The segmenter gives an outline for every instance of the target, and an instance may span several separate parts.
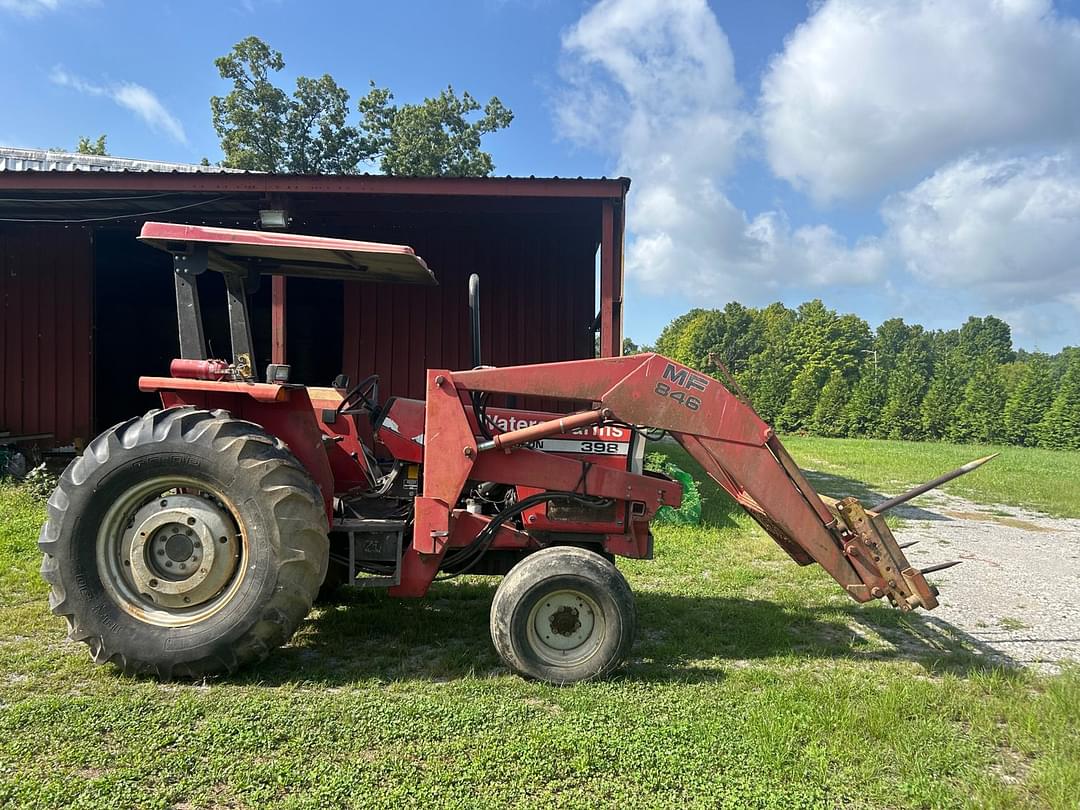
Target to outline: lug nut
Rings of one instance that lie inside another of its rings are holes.
[[[187,524],[190,526],[195,524],[197,520],[193,517],[188,517],[187,520]]]

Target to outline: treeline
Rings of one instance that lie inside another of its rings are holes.
[[[654,350],[711,375],[722,377],[716,359],[729,369],[762,417],[783,432],[802,431],[829,437],[856,437],[1014,444],[1059,449],[1080,449],[1080,348],[1067,347],[1055,355],[1013,349],[1010,325],[995,317],[971,317],[957,330],[928,330],[898,318],[888,320],[875,330],[855,314],[839,314],[815,299],[793,310],[779,303],[755,310],[732,301],[721,310],[695,309],[675,319],[661,333]],[[640,350],[627,340],[623,353]]]

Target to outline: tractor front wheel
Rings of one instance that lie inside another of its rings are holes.
[[[321,493],[306,470],[281,442],[253,423],[233,419],[225,412],[181,407],[151,412],[118,425],[96,438],[64,473],[48,504],[48,516],[38,543],[44,554],[41,572],[51,588],[50,608],[67,621],[70,638],[87,644],[96,663],[112,662],[130,674],[152,673],[162,678],[195,678],[228,672],[257,660],[289,639],[309,610],[327,569],[327,520]]]
[[[632,645],[636,622],[635,604],[629,585],[614,564],[597,553],[577,547],[551,547],[530,555],[515,566],[505,577],[497,590],[491,607],[490,624],[493,643],[504,662],[522,676],[557,684],[567,684],[604,676],[611,672],[625,659]]]

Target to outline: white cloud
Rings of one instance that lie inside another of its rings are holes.
[[[913,277],[934,287],[971,293],[994,307],[1011,309],[1015,318],[1024,306],[1057,302],[1071,304],[1080,312],[1080,166],[1070,154],[1022,158],[969,157],[946,165],[912,189],[889,198],[882,209],[890,241]]]
[[[617,171],[634,177],[630,218],[633,235],[627,250],[627,273],[652,293],[679,291],[700,301],[739,296],[748,301],[761,300],[786,284],[815,285],[843,281],[864,282],[877,278],[884,266],[884,253],[872,239],[849,250],[837,232],[825,226],[792,229],[782,214],[770,211],[752,219],[732,204],[720,186],[736,160],[742,139],[751,128],[751,118],[742,110],[731,50],[725,35],[704,0],[600,0],[563,36],[565,90],[557,99],[556,119],[563,136],[613,153]]]
[[[27,17],[36,16],[44,12],[49,12],[57,10],[60,5],[60,0],[0,0],[0,11],[10,11]]]
[[[123,82],[106,85],[95,84],[70,73],[60,66],[55,66],[50,74],[50,80],[58,85],[72,88],[87,95],[108,97],[116,103],[134,113],[155,131],[163,133],[180,143],[187,144],[187,138],[182,125],[176,117],[172,115],[152,91],[141,85],[130,82]]]
[[[866,196],[923,175],[949,159],[982,148],[1059,145],[1080,136],[1080,23],[1058,16],[1049,0],[827,0],[792,34],[763,77],[760,108],[767,155],[774,172],[822,200]]]

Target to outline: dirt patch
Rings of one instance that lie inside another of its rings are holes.
[[[1036,532],[1054,532],[1053,528],[1043,526],[1033,522],[995,513],[985,512],[968,512],[944,511],[940,514],[953,519],[962,520],[990,521],[1007,527]]]
[[[964,637],[966,648],[999,663],[1034,666],[1054,672],[1064,660],[1080,661],[1080,520],[1057,518],[1018,508],[979,504],[938,491],[919,499],[917,508],[898,508],[895,515],[903,520],[895,531],[899,543],[918,541],[904,553],[916,568],[959,558],[964,564],[927,576],[940,590],[940,608],[923,616],[928,624],[948,624]]]

